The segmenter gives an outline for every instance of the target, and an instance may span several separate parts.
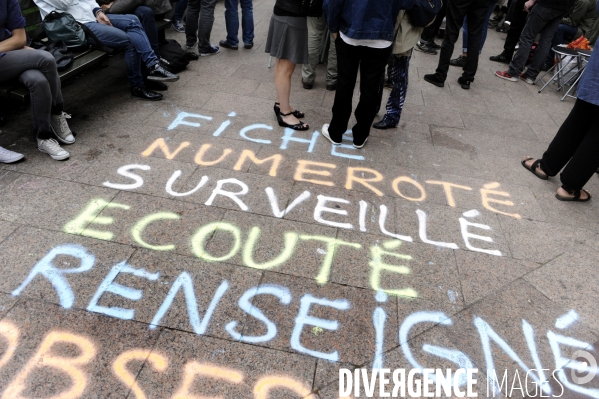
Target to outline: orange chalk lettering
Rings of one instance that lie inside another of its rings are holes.
[[[369,184],[369,182],[378,182],[383,180],[383,175],[379,172],[375,170],[369,168],[355,167],[348,167],[347,172],[347,178],[345,188],[351,190],[353,187],[353,181],[360,184],[372,191],[378,196],[382,196],[384,195],[381,191]],[[373,177],[365,178],[356,176],[355,172],[362,172],[362,176],[364,172],[374,175]]]
[[[238,384],[242,382],[244,377],[241,373],[236,370],[217,366],[209,364],[201,364],[194,361],[190,361],[185,365],[184,378],[181,386],[177,392],[173,395],[172,399],[222,399],[222,397],[210,397],[193,395],[190,391],[190,389],[197,375],[204,375],[216,379],[228,381],[228,382]]]
[[[284,388],[296,392],[300,398],[316,399],[315,395],[311,393],[310,389],[303,384],[291,378],[275,376],[268,376],[259,380],[254,387],[254,399],[269,399],[269,392],[275,388]]]
[[[420,202],[426,199],[426,193],[424,189],[421,184],[414,180],[406,176],[400,176],[393,181],[392,186],[394,190],[397,194],[403,198],[416,202]],[[399,183],[404,182],[411,184],[419,190],[422,196],[416,198],[412,197],[408,197],[401,193],[399,189]]]
[[[3,394],[2,399],[27,399],[22,394],[27,388],[27,379],[31,373],[40,368],[48,367],[57,369],[68,375],[72,382],[69,389],[46,399],[71,399],[80,398],[83,394],[87,385],[87,376],[85,371],[81,367],[87,364],[93,359],[96,354],[96,350],[92,342],[83,336],[64,332],[57,331],[48,333],[41,344],[37,352],[28,362],[9,385]],[[54,345],[61,343],[74,345],[78,347],[81,353],[76,357],[67,357],[52,355],[51,350]]]
[[[295,172],[294,179],[297,181],[304,181],[316,184],[327,186],[334,186],[335,184],[329,181],[317,180],[308,179],[304,178],[304,174],[313,174],[323,176],[331,176],[331,172],[324,170],[319,170],[309,169],[309,166],[317,166],[325,168],[335,169],[337,165],[326,163],[316,162],[305,160],[297,160],[298,164]]]
[[[171,160],[176,157],[177,154],[183,149],[191,144],[188,142],[182,142],[179,146],[174,152],[170,152],[170,150],[168,146],[163,138],[159,138],[153,142],[146,150],[141,153],[142,156],[146,157],[152,154],[156,149],[160,149],[163,153],[167,159]]]
[[[213,161],[204,161],[203,158],[205,154],[212,146],[211,144],[203,144],[200,148],[195,157],[194,162],[199,165],[204,166],[210,166],[215,165],[223,161],[232,151],[231,149],[224,149],[222,155],[217,159]]]
[[[452,207],[456,207],[455,201],[452,192],[452,188],[457,188],[470,191],[473,189],[471,187],[454,184],[449,182],[428,180],[426,182],[427,184],[442,185],[447,199],[448,205]]]
[[[160,372],[165,370],[168,365],[168,359],[161,355],[153,352],[148,349],[134,349],[123,353],[115,359],[112,366],[114,374],[120,379],[127,388],[130,388],[136,399],[146,399],[147,397],[136,382],[136,376],[131,373],[127,368],[128,363],[135,360],[143,361],[147,361],[151,364],[153,368]]]
[[[504,212],[492,207],[489,203],[495,203],[508,206],[514,206],[514,202],[507,200],[501,200],[489,197],[489,195],[496,195],[506,197],[510,197],[510,193],[493,190],[499,188],[500,184],[496,182],[483,185],[483,188],[480,189],[482,199],[482,203],[485,208],[496,213],[512,217],[516,219],[522,219],[521,215],[517,214],[512,214]]]
[[[277,173],[277,170],[282,160],[282,156],[280,154],[276,154],[266,158],[262,159],[258,159],[253,151],[249,150],[243,150],[235,166],[234,165],[234,170],[241,170],[242,167],[247,159],[249,159],[255,164],[260,165],[267,162],[272,162],[271,169],[270,167],[269,175],[274,177]]]
[[[7,348],[5,352],[0,359],[0,368],[2,368],[10,359],[14,353],[18,344],[19,331],[18,327],[6,320],[4,321],[0,321],[0,335],[6,340],[7,344]]]

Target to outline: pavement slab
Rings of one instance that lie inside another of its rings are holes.
[[[123,57],[115,54],[105,65],[63,82],[63,98],[77,142],[66,147],[71,158],[58,163],[36,148],[28,106],[12,106],[0,130],[0,146],[25,154],[24,161],[0,165],[0,398],[339,399],[340,370],[413,370],[423,389],[422,369],[479,368],[475,392],[487,399],[487,367],[507,376],[510,388],[515,376],[537,375],[539,367],[548,369],[544,384],[565,399],[598,398],[599,376],[581,383],[580,360],[599,359],[599,328],[597,262],[599,251],[599,203],[566,203],[555,200],[560,175],[542,181],[521,166],[523,156],[541,157],[573,107],[574,99],[563,100],[552,84],[538,94],[539,86],[497,79],[493,73],[508,66],[488,60],[502,51],[506,34],[489,28],[476,76],[467,92],[456,82],[463,70],[451,67],[443,89],[425,82],[422,76],[435,71],[439,57],[414,50],[411,58],[407,94],[398,126],[384,130],[372,129],[365,148],[354,148],[351,130],[357,119],[352,113],[341,146],[333,146],[320,132],[331,120],[336,91],[327,91],[326,64],[317,64],[313,89],[303,89],[301,65],[292,72],[290,106],[305,113],[306,132],[280,127],[272,108],[276,100],[274,62],[264,50],[274,2],[254,0],[254,48],[229,50],[191,62],[156,103],[131,98]],[[217,2],[211,37],[214,44],[227,37],[224,2]],[[167,28],[166,37],[184,44],[186,35]],[[584,187],[597,196],[599,179],[595,174]],[[390,90],[385,89],[375,122],[383,116]],[[525,391],[504,391],[495,398],[522,398]],[[436,396],[451,399],[461,397],[454,391]],[[357,105],[361,96],[357,85],[351,104]],[[550,378],[560,368],[560,381]],[[377,388],[371,397],[384,398]],[[529,389],[528,397],[543,397]],[[457,44],[452,59],[461,53]]]

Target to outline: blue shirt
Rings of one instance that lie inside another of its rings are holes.
[[[0,0],[0,42],[12,37],[12,31],[21,28],[25,28],[26,24],[25,18],[21,15],[21,11],[17,0]],[[0,57],[4,56],[5,52],[0,52]]]
[[[597,53],[599,52],[599,48],[596,48],[592,53],[588,64],[579,82],[578,88],[577,97],[582,100],[599,106],[599,56]],[[597,4],[597,10],[599,13],[599,1]]]

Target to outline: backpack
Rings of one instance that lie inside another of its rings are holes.
[[[425,27],[432,23],[442,7],[443,3],[442,0],[416,0],[413,7],[405,11],[407,12],[409,18],[410,24],[416,27]]]
[[[83,48],[87,46],[86,34],[81,26],[71,14],[52,11],[43,19],[43,25],[48,39],[52,42],[62,41],[70,49],[76,49]]]
[[[177,41],[172,39],[168,39],[160,45],[160,53],[161,65],[172,73],[177,73],[183,71],[187,66],[191,60],[198,60],[199,56],[192,52],[185,51]]]
[[[313,17],[321,17],[323,13],[323,0],[301,0],[301,10],[300,14],[304,16]]]

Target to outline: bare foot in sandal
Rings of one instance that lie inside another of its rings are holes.
[[[543,171],[540,164],[540,160],[528,156],[524,158],[523,157],[521,164],[528,170],[534,174],[539,178],[543,180],[547,180],[548,179],[548,175]]]
[[[591,197],[588,191],[584,190],[585,189],[579,190],[574,190],[569,192],[561,186],[557,191],[556,198],[562,201],[585,202],[589,201]]]

